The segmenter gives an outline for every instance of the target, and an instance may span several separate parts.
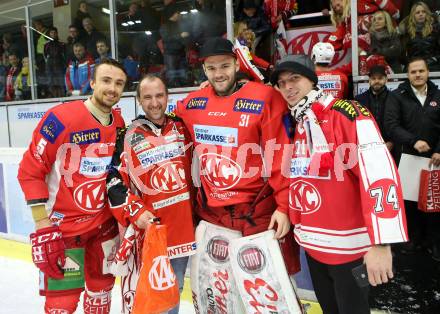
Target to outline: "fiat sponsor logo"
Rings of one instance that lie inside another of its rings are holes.
[[[256,274],[260,272],[264,267],[266,263],[266,258],[262,251],[256,246],[245,246],[239,250],[238,255],[238,263],[241,268],[247,273]]]
[[[321,205],[322,201],[320,194],[315,186],[308,182],[302,180],[298,180],[291,184],[290,187],[289,201],[290,207],[301,212],[303,214],[309,214],[313,213],[319,209]]]
[[[106,189],[105,178],[101,178],[103,179],[87,181],[78,186],[74,191],[74,200],[77,206],[83,210],[90,213],[95,213],[100,211],[106,204]]]
[[[207,183],[219,190],[226,190],[231,188],[236,185],[239,181],[242,175],[242,170],[240,166],[234,161],[230,158],[213,153],[207,153],[200,156],[200,164],[202,172]]]
[[[168,162],[163,164],[155,170],[152,174],[150,181],[151,186],[157,191],[165,193],[173,193],[182,189],[186,187],[187,185],[185,177],[185,171],[183,163],[179,161],[180,162]]]
[[[222,237],[214,237],[208,242],[207,251],[208,249],[208,254],[213,261],[217,263],[224,263],[228,261],[229,259],[229,254],[228,249],[229,243],[227,239]]]

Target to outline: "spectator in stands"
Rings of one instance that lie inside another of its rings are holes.
[[[165,6],[162,17],[164,23],[160,28],[160,34],[163,41],[164,57],[164,61],[166,69],[167,87],[180,87],[186,85],[186,74],[188,67],[186,57],[186,48],[190,40],[190,25],[182,21],[178,6],[173,2]]]
[[[107,44],[106,40],[102,39],[99,39],[96,43],[96,49],[99,56],[99,57],[95,59],[95,63],[96,65],[102,62],[101,61],[101,60],[107,58],[111,58],[110,49],[108,44]]]
[[[68,66],[66,70],[65,81],[67,93],[69,95],[75,95],[75,96],[88,94],[91,90],[90,83],[93,73],[94,67],[94,62],[92,57],[86,51],[85,46],[80,42],[74,43],[74,59],[68,62]]]
[[[44,47],[48,40],[48,30],[41,20],[33,21],[34,28],[33,33],[34,37],[34,41],[36,41],[35,58],[36,77],[36,81],[38,85],[38,95],[41,99],[47,97],[48,89],[48,78],[46,74],[45,66],[44,51]]]
[[[95,29],[92,21],[91,18],[87,17],[83,19],[83,26],[85,30],[84,41],[84,43],[88,53],[90,53],[94,58],[98,58],[98,54],[96,50],[96,42],[101,39],[102,39],[106,40],[105,36],[100,32]]]
[[[408,62],[407,69],[408,80],[402,83],[395,92],[398,102],[387,103],[385,110],[385,125],[386,131],[393,143],[403,145],[403,153],[423,157],[429,158],[432,165],[440,167],[440,90],[429,78],[429,69],[425,60],[420,57],[416,57]],[[413,253],[425,244],[435,260],[440,261],[440,213],[432,213],[426,214],[418,210],[416,202],[406,201],[405,204],[410,242],[404,246],[402,253]]]
[[[9,66],[6,77],[5,102],[6,101],[13,101],[15,98],[15,83],[17,76],[20,72],[21,71],[20,60],[15,52],[11,52],[8,57],[9,61]]]
[[[374,117],[379,127],[382,136],[389,151],[392,151],[394,145],[387,133],[385,129],[385,123],[384,119],[385,113],[385,108],[388,106],[394,106],[398,103],[396,96],[386,87],[387,79],[386,68],[382,65],[375,65],[369,71],[369,89],[363,93],[356,96],[355,99],[370,111]],[[397,155],[393,154],[394,158]]]
[[[73,47],[74,44],[80,41],[81,41],[80,34],[78,27],[73,24],[71,25],[70,25],[68,29],[69,31],[69,36],[67,37],[66,52],[66,59],[67,63],[72,59],[74,58]]]
[[[27,51],[23,51],[23,47],[20,47],[18,43],[12,38],[12,34],[10,33],[4,33],[2,37],[2,45],[4,56],[7,58],[11,52],[12,53],[16,54],[19,58],[22,57],[23,53]]]
[[[335,54],[334,47],[330,43],[318,42],[313,46],[311,58],[315,65],[315,71],[318,77],[318,86],[322,89],[325,94],[329,94],[338,99],[347,99],[349,94],[349,83],[347,75],[340,69],[331,69],[330,66],[333,60]]]
[[[265,60],[255,55],[252,50],[254,43],[256,37],[253,31],[249,28],[245,22],[235,22],[234,25],[234,35],[242,47],[245,47],[244,50],[245,51],[244,56],[251,56],[247,60],[257,67],[259,71],[264,72],[261,74],[269,74],[266,72],[270,70],[271,64]],[[251,67],[241,58],[238,58],[240,66],[240,71],[247,74],[251,77],[256,81],[263,81],[261,77],[253,71]]]
[[[384,57],[386,62],[394,72],[399,73],[401,72],[401,62],[400,64],[401,48],[400,37],[388,12],[381,10],[374,12],[369,33],[359,36],[359,47],[360,55],[368,56],[379,55]]]
[[[86,31],[83,25],[83,19],[88,18],[92,19],[91,18],[90,14],[88,12],[88,7],[86,1],[80,1],[78,9],[73,23],[77,28],[81,36],[85,35]]]
[[[6,81],[7,73],[8,69],[7,68],[3,61],[3,57],[1,58],[0,59],[0,102],[4,101],[5,99]]]
[[[419,1],[412,6],[410,15],[403,20],[402,21],[399,26],[400,33],[402,34],[403,43],[405,50],[405,55],[408,60],[415,57],[421,57],[427,60],[428,67],[432,71],[436,71],[440,70],[440,36],[439,23],[434,18],[428,6],[423,2]]]
[[[296,0],[264,0],[264,9],[273,29],[276,30],[278,27],[278,25],[282,20],[286,26],[290,17],[294,15],[298,12],[298,4]]]
[[[430,11],[434,14],[436,19],[438,19],[440,14],[440,1],[436,0],[424,0],[423,2],[429,7]],[[421,1],[419,0],[402,0],[402,7],[401,12],[402,10],[402,14],[401,16],[405,17],[409,15],[410,15],[410,11],[412,7],[415,3]]]
[[[236,21],[242,21],[246,23],[250,29],[254,32],[256,37],[253,49],[253,51],[263,39],[265,36],[269,35],[271,31],[271,27],[265,14],[262,8],[258,7],[254,0],[243,0],[243,8],[239,15],[237,16]]]
[[[26,100],[31,99],[31,79],[29,71],[29,58],[25,56],[22,60],[22,66],[21,70],[17,76],[15,83],[15,100]]]
[[[351,21],[350,0],[331,0],[332,13],[331,18],[333,24],[336,28],[336,32],[332,33],[328,40],[335,48],[335,50],[338,50],[351,48]],[[396,21],[399,17],[400,13],[398,9],[391,0],[386,1],[378,0],[362,0],[357,2],[358,18],[357,24],[358,26],[358,34],[366,34],[369,30],[371,25],[371,21],[375,12],[382,9],[388,12]]]
[[[48,86],[50,97],[60,97],[64,96],[64,78],[66,63],[66,48],[64,43],[59,41],[57,28],[51,27],[49,30],[49,37],[53,39],[47,42],[44,48],[44,57],[46,61],[46,74],[48,78]]]

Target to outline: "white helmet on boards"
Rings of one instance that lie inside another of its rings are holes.
[[[311,57],[315,64],[320,63],[326,64],[330,64],[332,61],[335,54],[335,51],[333,45],[329,43],[322,42],[318,42],[313,46],[312,51],[312,55]]]

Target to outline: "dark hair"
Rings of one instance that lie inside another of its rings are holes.
[[[163,78],[157,75],[149,74],[145,74],[139,81],[136,90],[136,95],[139,100],[140,98],[140,92],[141,84],[144,80],[153,81],[157,79],[161,81],[165,88],[166,94],[168,94],[168,89],[166,84]]]
[[[419,56],[415,56],[415,57],[410,58],[407,63],[407,69],[409,69],[409,65],[414,62],[421,61],[423,61],[425,63],[426,67],[428,70],[429,72],[429,67],[427,62],[425,58]]]
[[[52,26],[48,28],[48,32],[53,31],[59,32],[58,31],[58,29],[56,27]]]
[[[96,79],[96,74],[98,71],[99,67],[100,67],[103,65],[108,65],[116,67],[120,69],[124,73],[126,77],[128,77],[127,73],[123,65],[118,61],[114,59],[110,58],[103,58],[100,62],[99,64],[95,65],[95,68],[93,72],[93,78],[94,82]]]
[[[68,26],[68,29],[73,28],[77,29],[78,31],[78,29],[77,25],[73,24],[72,24]]]
[[[97,40],[95,44],[102,43],[104,43],[108,48],[109,46],[109,45],[105,39],[101,38]]]
[[[84,43],[83,43],[79,41],[77,43],[76,41],[73,45],[73,48],[80,46],[85,48],[85,47]]]

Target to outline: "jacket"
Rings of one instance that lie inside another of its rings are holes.
[[[399,102],[388,104],[385,110],[385,123],[386,131],[393,142],[399,143],[403,144],[403,153],[426,157],[430,158],[434,152],[440,153],[440,91],[434,83],[428,80],[428,84],[427,97],[425,102],[422,106],[413,91],[408,80],[404,82],[393,92]],[[426,153],[420,154],[413,147],[418,140],[423,140],[427,142],[432,149]]]
[[[295,238],[310,256],[322,263],[334,265],[347,263],[359,259],[369,250],[372,245],[407,241],[406,221],[400,181],[397,169],[381,137],[378,129],[368,110],[355,101],[338,100],[329,95],[322,100],[313,104],[312,109],[317,117],[315,121],[308,120],[307,116],[297,124],[294,139],[295,150],[292,155],[289,205],[291,222],[295,225]],[[315,173],[311,161],[317,157],[310,153],[310,145],[306,129],[307,124],[319,124],[327,141],[334,163],[319,163]]]
[[[192,218],[192,185],[190,168],[191,154],[188,132],[181,120],[175,117],[167,116],[164,125],[159,129],[144,116],[139,116],[133,122],[131,126],[119,132],[107,180],[107,190],[111,211],[120,224],[126,227],[137,220],[141,214],[148,210],[161,219],[160,223],[167,225],[167,236],[168,254],[170,258],[187,256],[195,253],[195,242]]]
[[[82,95],[87,94],[91,90],[90,83],[93,74],[94,68],[94,60],[90,55],[86,55],[83,59],[77,60],[76,58],[69,61],[65,77],[66,89],[70,92],[74,90],[80,90]]]
[[[373,94],[371,88],[363,93],[356,96],[355,100],[365,107],[370,111],[379,127],[382,136],[385,142],[390,141],[390,137],[387,133],[385,129],[385,107],[398,104],[398,100],[392,92],[385,87],[378,95]]]

